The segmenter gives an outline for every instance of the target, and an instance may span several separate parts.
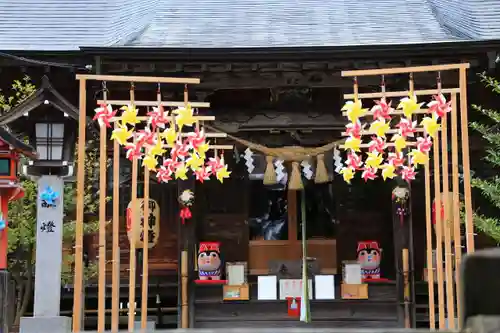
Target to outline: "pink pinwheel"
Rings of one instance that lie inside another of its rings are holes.
[[[210,178],[211,172],[211,168],[209,167],[202,167],[194,171],[196,178],[196,180],[201,181],[199,182],[204,183],[205,180],[209,180]]]
[[[389,152],[387,159],[390,164],[397,168],[403,165],[404,161],[405,161],[404,156],[402,152],[391,152],[390,154]]]
[[[369,151],[370,153],[375,152],[377,152],[381,154],[383,153],[386,147],[386,142],[384,138],[380,137],[373,136],[371,141],[368,143]]]
[[[156,176],[159,182],[163,182],[168,183],[168,181],[172,180],[171,174],[172,176],[172,170],[164,166],[161,166],[157,171],[157,172]]]
[[[366,168],[365,168],[361,176],[365,181],[365,182],[368,180],[373,180],[377,178],[377,169],[370,167]]]
[[[225,165],[223,158],[222,159],[217,156],[216,156],[212,158],[209,158],[209,160],[206,164],[207,166],[211,168],[212,173],[216,173],[223,168],[224,168],[224,163]]]
[[[188,146],[180,141],[177,141],[173,148],[171,150],[170,154],[172,159],[176,161],[178,159],[183,160],[187,157],[189,153],[188,150]]]
[[[142,156],[142,151],[141,153],[142,147],[141,145],[131,143],[127,143],[124,147],[126,150],[126,157],[130,160],[132,161],[134,157],[139,158],[139,160]]]
[[[153,111],[147,113],[147,116],[151,118],[148,119],[148,124],[151,124],[153,131],[158,127],[161,128],[165,128],[165,125],[170,122],[169,121],[168,113],[164,111],[164,107],[160,105],[159,107],[153,107]]]
[[[442,117],[447,113],[451,112],[452,108],[451,107],[451,101],[447,103],[446,99],[443,94],[439,94],[441,95],[436,95],[434,96],[434,100],[428,103],[427,105],[430,113],[434,113],[437,117]]]
[[[415,179],[416,173],[414,167],[404,166],[403,167],[401,171],[401,175],[403,179],[404,180],[408,182]]]
[[[156,137],[156,133],[151,131],[152,130],[148,127],[147,127],[143,130],[141,130],[136,133],[138,133],[137,138],[138,145],[142,146],[145,144],[149,145],[153,145],[157,142],[155,142]]]
[[[202,129],[200,130],[196,129],[195,132],[192,132],[188,134],[188,138],[187,140],[189,145],[194,149],[196,149],[205,142],[205,137],[204,130]]]
[[[112,118],[116,115],[117,111],[113,111],[111,105],[104,104],[100,104],[100,106],[99,107],[95,109],[95,115],[93,119],[94,121],[97,120],[100,126],[106,125],[107,129],[111,127],[110,122]]]
[[[430,150],[432,146],[432,140],[430,136],[425,136],[427,137],[418,137],[417,140],[417,149],[422,152],[424,153],[428,153]]]
[[[172,159],[168,158],[170,159],[165,159],[163,163],[163,167],[165,167],[170,173],[170,174],[174,172],[178,168],[181,163],[176,160]]]
[[[362,160],[363,159],[354,152],[349,152],[347,156],[346,165],[351,168],[359,170],[361,167],[363,163]]]
[[[400,129],[399,130],[399,134],[403,137],[413,137],[416,131],[415,127],[417,126],[417,121],[413,121],[413,122],[409,119],[405,118],[401,118],[400,122],[395,126]]]
[[[348,135],[355,138],[360,138],[361,136],[361,131],[363,127],[361,124],[361,123],[358,119],[356,122],[352,123],[348,123],[346,126],[346,131],[347,135]]]
[[[376,105],[372,107],[371,112],[373,112],[373,115],[374,119],[384,119],[389,120],[391,119],[390,112],[391,114],[394,110],[391,106],[391,101],[387,103],[385,98],[383,98],[379,101],[375,101]]]

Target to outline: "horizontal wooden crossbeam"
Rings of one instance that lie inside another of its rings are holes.
[[[207,148],[214,150],[216,149],[221,150],[231,150],[235,147],[232,145],[209,145],[209,147]],[[163,145],[163,148],[167,148],[169,149],[174,148],[170,145]]]
[[[384,75],[412,73],[423,72],[434,72],[451,70],[462,69],[462,68],[466,69],[470,68],[470,63],[462,63],[460,64],[456,64],[436,65],[426,66],[404,67],[376,69],[358,70],[354,70],[342,71],[341,74],[344,77],[363,76]]]
[[[359,146],[361,148],[368,148],[371,146],[367,143],[364,143]],[[412,146],[416,146],[417,143],[415,142],[407,142],[407,146],[414,147]],[[395,144],[393,143],[387,143],[386,146],[389,147],[395,147]],[[340,145],[339,147],[340,149],[344,149],[345,147],[345,145]]]
[[[161,83],[184,84],[199,84],[201,79],[197,78],[186,78],[164,77],[156,77],[134,76],[96,75],[86,74],[77,74],[76,77],[77,80],[91,80],[98,81],[119,82],[142,83]]]
[[[135,106],[149,106],[156,107],[161,103],[162,106],[177,107],[184,107],[186,102],[174,101],[164,101],[160,102],[156,101],[134,101],[133,104]],[[132,104],[131,100],[97,100],[97,104],[120,105],[120,106]],[[189,102],[190,106],[194,108],[209,108],[211,103],[206,102]]]
[[[359,133],[363,136],[364,135],[376,135],[376,133],[372,131],[367,130],[363,130]],[[386,134],[396,134],[398,133],[398,129],[391,129],[387,131]],[[421,133],[425,131],[424,130],[423,128],[415,128],[415,132],[417,133]],[[341,135],[344,136],[349,136],[347,132],[342,132]]]
[[[193,116],[193,118],[197,121],[213,121],[215,120],[215,116]],[[138,116],[137,119],[141,121],[145,121],[149,119],[149,117],[145,116]],[[121,118],[119,117],[114,117],[110,119],[110,122],[115,122],[119,120]],[[172,115],[167,117],[172,119],[173,121],[172,117],[173,119]]]
[[[419,114],[429,114],[428,109],[424,108],[422,108],[418,110],[413,112],[414,115]],[[404,112],[401,110],[395,110],[389,114],[392,116],[393,115],[404,115]],[[374,112],[368,111],[370,112],[365,112],[367,113],[360,118],[367,117],[373,117]],[[343,116],[347,116],[347,111],[343,111],[342,114]]]
[[[405,97],[409,96],[410,91],[392,91],[390,92],[360,93],[356,95],[358,99],[370,98],[397,97]],[[459,94],[461,89],[457,88],[444,88],[440,90],[436,89],[419,90],[415,90],[413,93],[418,96],[429,96],[436,95],[440,93],[445,94],[450,94],[454,93]],[[355,98],[355,94],[352,93],[348,94],[344,94],[344,99],[351,100]]]

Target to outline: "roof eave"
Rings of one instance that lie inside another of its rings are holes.
[[[157,47],[83,47],[79,48],[87,55],[141,57],[169,59],[175,59],[198,60],[260,58],[291,59],[295,58],[306,59],[337,59],[341,58],[360,59],[378,57],[386,57],[392,53],[398,57],[406,55],[433,56],[453,53],[459,55],[496,50],[500,49],[500,39],[493,40],[449,41],[432,43],[402,44],[357,45],[347,46],[290,47],[230,48],[179,48]]]
[[[11,146],[15,151],[19,152],[28,157],[32,159],[38,159],[38,155],[35,149],[17,138],[5,129],[1,127],[0,128],[0,139]]]

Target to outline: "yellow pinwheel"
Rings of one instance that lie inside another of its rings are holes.
[[[353,151],[360,151],[361,139],[353,137],[348,137],[345,142],[344,147],[345,150],[349,149]]]
[[[203,166],[204,162],[204,158],[203,160],[197,153],[193,153],[187,160],[186,163],[186,167],[187,167],[194,171],[198,170],[199,168]]]
[[[167,150],[163,149],[163,142],[161,138],[162,137],[158,137],[156,141],[156,144],[149,149],[149,154],[154,157],[154,156],[158,156],[163,154]]]
[[[204,159],[205,159],[206,155],[206,153],[209,149],[209,143],[205,142],[204,142],[197,147],[196,151],[201,158]]]
[[[191,125],[196,122],[196,118],[193,115],[193,109],[192,109],[190,104],[187,104],[186,107],[180,107],[172,112],[176,115],[175,120],[175,121],[180,130],[182,130],[183,126],[190,125]]]
[[[347,101],[341,110],[346,111],[348,119],[352,122],[354,123],[361,117],[365,115],[368,109],[366,109],[362,108],[362,104],[361,100],[356,100],[358,101]]]
[[[414,95],[401,99],[401,100],[397,108],[398,109],[402,109],[403,112],[406,118],[411,118],[414,112],[418,111],[424,103],[419,103],[418,104],[416,95]]]
[[[224,179],[229,178],[229,177],[231,173],[232,172],[227,170],[228,166],[226,165],[224,165],[224,167],[220,169],[216,172],[216,177],[222,184]]]
[[[340,172],[343,176],[344,181],[348,183],[350,183],[352,179],[353,179],[355,174],[355,170],[353,168],[349,167],[343,167]]]
[[[393,141],[397,152],[401,152],[402,150],[406,148],[407,144],[405,137],[402,136],[398,134],[394,134],[391,140],[392,141]]]
[[[188,170],[184,164],[180,164],[176,169],[174,174],[176,179],[186,180],[187,179],[187,175]]]
[[[439,130],[441,125],[437,123],[438,118],[434,116],[432,117],[424,117],[421,122],[422,127],[423,126],[425,131],[429,136],[434,137]]]
[[[175,126],[171,125],[169,128],[162,132],[162,136],[166,141],[168,146],[173,147],[177,139],[178,134],[175,129]]]
[[[113,130],[111,137],[112,140],[116,140],[120,145],[122,145],[126,144],[128,139],[132,137],[133,133],[133,129],[129,130],[128,129],[126,125],[120,124],[118,127]]]
[[[138,114],[138,110],[132,105],[128,105],[127,106],[123,106],[119,109],[123,110],[123,114],[119,117],[124,125],[131,124],[129,125],[135,126],[135,124],[140,123],[140,120],[137,118]]]
[[[390,124],[385,121],[384,119],[380,119],[373,122],[372,123],[369,130],[370,132],[374,132],[377,136],[381,137],[385,137],[385,135],[390,129]]]
[[[150,170],[156,170],[156,167],[158,163],[155,157],[151,155],[146,155],[143,160],[142,162],[143,166],[147,167]]]
[[[371,152],[367,153],[368,156],[365,161],[365,165],[366,167],[370,167],[376,169],[378,169],[383,161],[383,156],[377,152]]]
[[[381,166],[382,170],[381,174],[382,174],[383,179],[386,180],[387,178],[392,179],[396,176],[396,172],[395,174],[396,169],[394,165],[390,163],[388,163]]]
[[[411,156],[411,160],[412,164],[416,166],[419,165],[424,165],[427,163],[428,159],[428,155],[426,153],[419,151],[421,150],[414,149],[408,154]]]

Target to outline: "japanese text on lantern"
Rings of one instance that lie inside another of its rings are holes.
[[[413,119],[415,114],[422,113],[423,102],[418,102],[416,94],[410,94],[409,96],[401,99],[396,109],[392,107],[392,102],[384,98],[374,101],[374,106],[369,110],[363,107],[361,99],[346,102],[342,109],[349,120],[344,133],[347,137],[343,146],[347,153],[345,165],[340,172],[346,182],[350,183],[357,171],[361,171],[361,176],[365,181],[377,179],[379,170],[383,180],[395,178],[398,174],[406,181],[414,180],[419,166],[427,164],[429,152],[432,146],[432,140],[440,129],[439,119],[451,110],[451,103],[446,101],[445,97],[441,94],[434,96],[432,101],[427,104],[426,114],[419,124],[423,127],[418,127],[418,120]],[[362,123],[363,117],[373,117],[366,132],[365,128],[369,123]],[[370,141],[364,145],[362,141],[362,135],[370,135]],[[366,157],[363,161],[362,148],[367,148]],[[424,133],[418,137],[417,133]]]

